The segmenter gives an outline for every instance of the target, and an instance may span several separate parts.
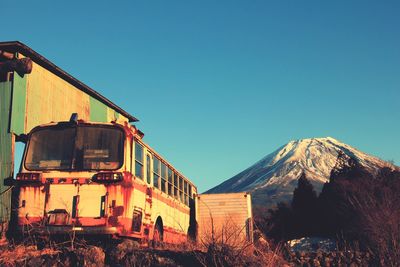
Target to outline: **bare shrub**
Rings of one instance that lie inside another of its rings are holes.
[[[392,168],[382,168],[379,173],[373,177],[365,172],[361,167],[355,163],[344,169],[339,171],[333,179],[329,183],[325,185],[320,197],[323,201],[321,205],[321,210],[325,212],[326,222],[327,228],[330,233],[336,233],[340,238],[352,246],[353,250],[358,248],[354,244],[359,245],[360,249],[371,253],[376,266],[400,266],[400,197],[399,193],[400,187],[400,172]]]
[[[246,235],[246,227],[241,225],[236,224],[232,217],[228,216],[222,219],[217,220],[210,215],[210,219],[207,221],[203,221],[200,229],[199,230],[198,242],[208,247],[208,244],[217,244],[215,243],[225,244],[238,249],[243,247],[247,247],[250,243],[251,244]]]
[[[378,179],[368,185],[363,192],[357,191],[353,194],[348,196],[348,200],[355,213],[358,221],[360,240],[370,251],[376,259],[378,264],[384,266],[400,266],[400,197],[399,193],[400,187],[400,174],[383,170]]]
[[[49,248],[44,250],[39,250],[33,245],[29,246],[22,244],[16,246],[10,245],[6,248],[5,247],[1,248],[0,255],[0,266],[6,266],[27,265],[31,265],[35,263],[43,263],[44,261],[43,256],[53,256],[58,255],[59,251]]]
[[[198,244],[199,249],[202,253],[194,251],[197,259],[202,266],[214,266],[218,267],[227,266],[281,266],[285,264],[285,262],[279,254],[279,248],[276,250],[272,250],[265,238],[260,231],[257,231],[258,235],[255,243],[249,241],[245,238],[243,238],[243,232],[245,229],[236,225],[231,218],[227,217],[225,223],[216,226],[211,216],[211,217],[208,231]]]

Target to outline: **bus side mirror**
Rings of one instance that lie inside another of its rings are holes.
[[[14,178],[13,180],[13,177],[9,177],[5,179],[4,180],[4,185],[7,186],[11,186],[15,185],[16,182]]]
[[[69,122],[74,124],[78,124],[78,113],[72,113],[70,118]]]
[[[15,141],[18,142],[22,142],[26,144],[28,139],[28,136],[25,134],[19,134],[21,135],[17,135]]]

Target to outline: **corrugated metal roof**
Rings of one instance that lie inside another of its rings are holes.
[[[18,41],[8,41],[6,42],[0,42],[0,50],[4,50],[8,52],[19,52],[26,56],[30,58],[36,63],[58,76],[65,80],[80,90],[97,99],[127,118],[131,122],[135,122],[139,120],[112,102],[107,98],[97,92],[82,82],[78,80],[68,73],[63,70],[29,47],[22,43]]]

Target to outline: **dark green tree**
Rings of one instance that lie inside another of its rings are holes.
[[[314,235],[318,233],[318,227],[317,202],[317,195],[312,185],[304,173],[303,173],[298,180],[298,184],[296,189],[294,191],[292,203],[293,218],[294,226],[293,224],[294,229],[293,229],[296,237],[300,237]]]
[[[357,239],[357,230],[359,223],[359,218],[355,214],[354,206],[352,202],[353,196],[358,195],[362,195],[369,191],[373,180],[372,175],[354,158],[349,156],[342,152],[339,152],[335,167],[332,169],[329,182],[325,184],[318,199],[318,212],[320,215],[320,225],[321,235],[326,236],[335,237],[345,235],[351,239]]]
[[[260,225],[262,225],[262,229],[266,236],[272,239],[276,242],[285,241],[293,238],[293,215],[291,207],[287,204],[283,202],[279,202],[276,208],[268,210],[268,215]]]

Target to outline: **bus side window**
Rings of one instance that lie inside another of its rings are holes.
[[[143,179],[143,149],[142,145],[141,145],[136,142],[135,143],[135,176],[141,179]]]
[[[159,189],[159,188],[160,180],[159,182],[160,176],[160,162],[158,158],[157,157],[153,157],[153,185],[154,187]]]
[[[176,173],[174,173],[174,195],[176,199],[179,199],[178,188],[178,177]]]
[[[132,231],[136,232],[140,232],[141,231],[142,221],[142,212],[139,210],[134,210],[133,214],[132,223],[132,228],[131,226]]]
[[[134,159],[134,143],[135,143],[133,139],[133,137],[130,143],[130,151],[131,155],[130,164],[130,170],[133,175],[134,173],[133,165]]]
[[[192,191],[192,187],[189,183],[189,198],[193,199],[191,198],[193,198]]]
[[[165,164],[163,163],[161,163],[161,188],[162,192],[166,193],[167,185],[167,169]]]
[[[146,179],[148,184],[150,185],[151,183],[151,176],[152,172],[151,171],[151,158],[149,154],[147,154],[146,159]]]
[[[181,202],[184,203],[183,188],[183,178],[181,177],[179,177],[179,197]]]
[[[187,206],[189,205],[188,192],[188,184],[186,180],[184,182],[184,202]]]
[[[173,196],[173,173],[171,169],[169,167],[168,170],[168,194],[171,196]]]

